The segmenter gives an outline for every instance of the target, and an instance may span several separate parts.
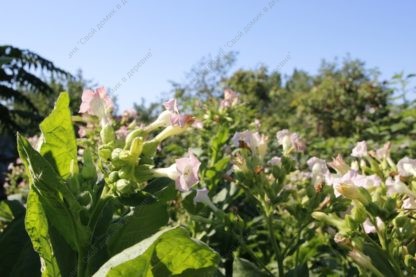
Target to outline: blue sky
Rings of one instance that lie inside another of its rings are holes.
[[[216,0],[210,1],[143,1],[123,0],[101,1],[17,1],[3,1],[2,7],[0,44],[7,44],[30,49],[53,61],[59,66],[74,73],[81,68],[86,78],[92,78],[96,83],[112,88],[119,86],[116,92],[121,110],[144,98],[148,101],[159,99],[162,92],[167,92],[170,88],[168,80],[183,81],[187,71],[203,56],[217,54],[220,48],[239,52],[236,68],[254,68],[261,63],[274,69],[290,54],[290,58],[279,70],[289,75],[295,67],[315,73],[323,58],[331,60],[336,57],[344,57],[349,53],[351,57],[363,59],[369,67],[378,67],[387,79],[397,72],[416,73],[416,16],[416,0],[395,1],[355,0],[346,1],[320,0],[313,1],[299,0],[239,1],[235,0],[223,1]]]

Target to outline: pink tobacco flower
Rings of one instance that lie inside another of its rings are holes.
[[[162,168],[154,169],[155,176],[162,176],[167,177],[175,181],[177,189],[182,192],[191,190],[189,189],[199,182],[198,172],[201,163],[199,161],[190,150],[187,156],[176,160],[174,164],[167,168]]]
[[[282,159],[279,157],[275,156],[271,158],[268,162],[268,164],[270,164],[272,166],[281,166],[282,162]]]
[[[225,89],[224,92],[224,98],[220,103],[220,108],[224,109],[227,108],[231,107],[237,104],[239,99],[238,96],[238,94],[234,91],[230,89]]]
[[[338,154],[336,158],[333,158],[332,162],[328,163],[329,166],[336,170],[338,174],[343,174],[347,173],[350,169],[350,168],[345,162],[340,154]]]
[[[90,115],[96,116],[103,122],[107,121],[112,109],[113,105],[111,98],[108,96],[106,91],[104,87],[100,87],[94,91],[88,89],[83,91],[82,97],[82,101],[79,112],[82,113],[86,113]]]
[[[293,133],[286,129],[284,129],[277,132],[276,135],[278,142],[282,146],[285,153],[289,153],[291,150],[295,150],[297,152],[303,152],[306,148],[306,146],[304,142],[297,133]]]
[[[125,126],[121,126],[115,133],[118,139],[125,139],[127,136],[129,131],[127,127]]]
[[[366,141],[361,141],[356,144],[356,145],[353,149],[351,155],[352,157],[361,158],[362,158],[368,155],[367,149],[367,145]]]
[[[194,155],[190,150],[187,157],[181,158],[176,160],[176,168],[180,176],[176,180],[176,188],[180,191],[188,191],[191,187],[199,182],[198,171],[201,164],[200,162]]]
[[[266,137],[267,136],[261,135],[257,132],[253,133],[253,132],[247,130],[247,131],[240,132],[236,132],[231,140],[234,146],[237,147],[241,147],[241,146],[249,148],[252,152],[253,154],[257,154],[263,157],[266,154],[267,150],[267,142],[268,138]]]
[[[390,157],[391,145],[391,144],[392,143],[388,142],[384,144],[383,147],[380,148],[375,151],[374,153],[374,151],[370,154],[378,160],[381,161]]]

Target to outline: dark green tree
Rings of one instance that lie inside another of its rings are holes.
[[[41,119],[39,110],[33,102],[28,96],[27,91],[40,97],[40,95],[52,97],[55,94],[53,89],[44,78],[38,77],[40,75],[47,78],[71,78],[72,76],[67,72],[55,66],[52,62],[29,50],[25,49],[21,49],[8,45],[4,45],[0,47],[0,128],[3,132],[8,131],[24,130],[20,124],[24,120],[33,124],[38,123]]]

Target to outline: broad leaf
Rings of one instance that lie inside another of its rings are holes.
[[[43,208],[39,200],[39,197],[35,191],[31,190],[29,192],[27,203],[27,212],[26,216],[25,221],[26,230],[32,242],[34,250],[39,254],[43,261],[45,267],[43,272],[44,276],[58,276],[60,271],[54,253],[50,236],[49,235],[49,225],[46,218]]]
[[[40,276],[40,260],[38,255],[33,249],[30,239],[25,231],[24,220],[24,207],[16,201],[2,201],[0,204],[0,210],[5,211],[7,205],[10,212],[11,212],[12,220],[0,235],[0,276]]]
[[[176,228],[171,228],[160,231],[152,236],[118,254],[105,263],[94,276],[196,276],[212,276],[216,270],[217,265],[219,261],[219,256],[211,249],[207,246],[190,238],[186,230],[180,227]]]
[[[36,151],[32,147],[27,140],[18,134],[18,151],[21,158],[29,172],[31,188],[37,192],[44,211],[49,222],[58,230],[61,235],[74,250],[79,249],[79,247],[87,244],[89,235],[86,227],[82,225],[79,214],[81,210],[81,207],[74,196],[70,191],[67,184],[60,178],[50,164]]]
[[[233,262],[233,276],[236,277],[255,277],[260,276],[258,277],[264,276],[268,276],[268,275],[260,270],[256,265],[249,261],[241,258],[235,257],[234,261]]]
[[[143,204],[135,207],[133,215],[127,217],[124,223],[118,225],[119,227],[109,235],[108,244],[109,253],[113,255],[135,244],[159,231],[159,229],[167,224],[169,218],[166,205],[159,202],[148,204],[149,205]]]
[[[61,93],[57,101],[53,110],[48,117],[45,118],[40,125],[41,130],[43,135],[43,139],[40,152],[63,178],[68,177],[71,172],[71,167],[75,173],[77,170],[77,148],[74,130],[71,117],[71,112],[69,108],[69,98],[68,93]]]

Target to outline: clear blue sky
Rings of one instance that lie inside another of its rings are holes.
[[[273,69],[290,53],[290,59],[280,70],[288,75],[295,67],[315,73],[323,58],[331,60],[335,57],[343,57],[349,52],[352,57],[362,59],[371,67],[378,67],[386,78],[402,70],[408,73],[416,72],[416,0],[393,1],[357,0],[343,1],[323,0],[227,1],[135,1],[131,0],[93,1],[24,1],[3,1],[0,22],[0,44],[7,44],[30,49],[53,61],[59,66],[74,73],[79,69],[83,70],[85,77],[110,88],[122,84],[116,91],[121,109],[127,108],[143,97],[149,101],[159,99],[162,92],[167,92],[170,87],[168,80],[184,81],[184,74],[203,56],[216,54],[220,48],[239,52],[237,67],[254,68],[261,62]]]

